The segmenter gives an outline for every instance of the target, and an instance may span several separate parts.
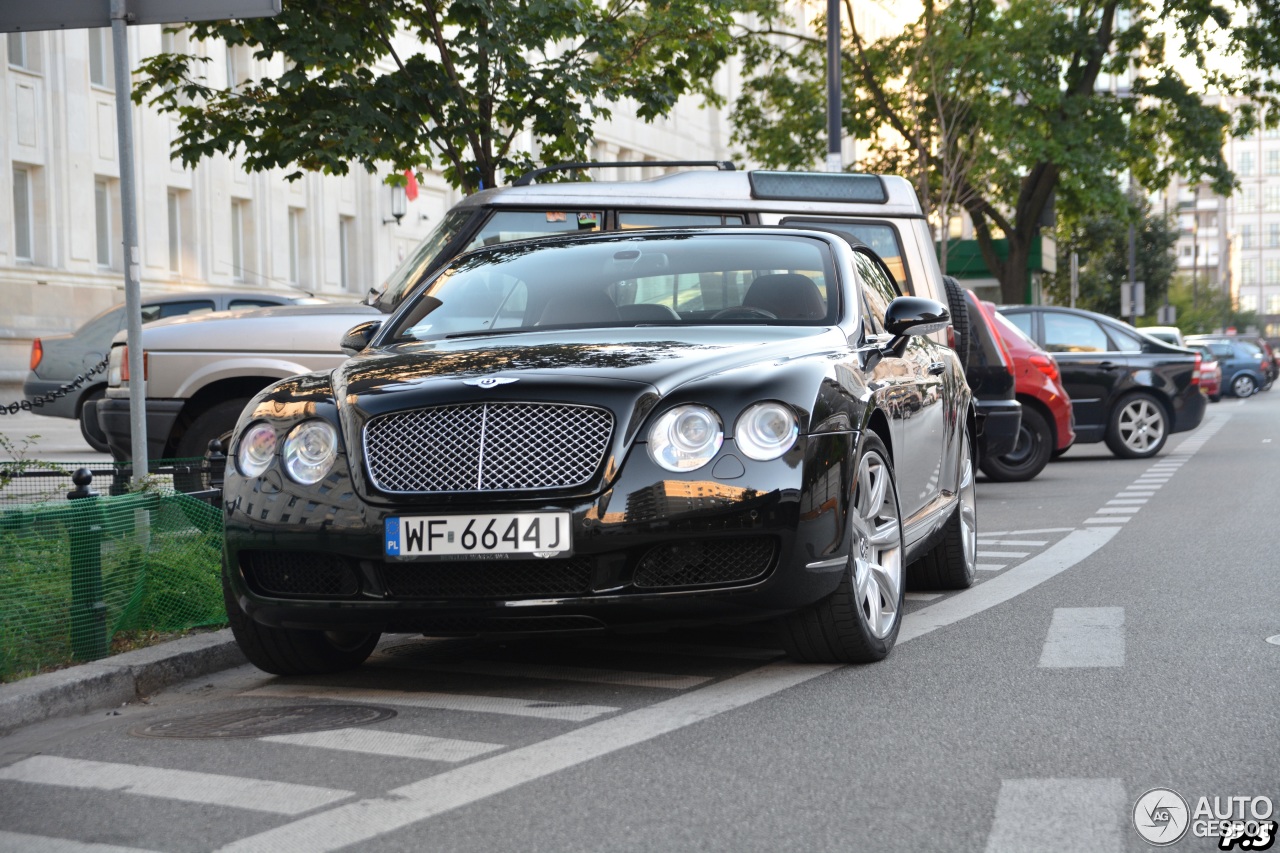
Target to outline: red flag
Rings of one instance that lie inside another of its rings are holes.
[[[419,187],[415,176],[412,170],[405,170],[405,174],[407,181],[405,189],[406,198],[410,201],[414,201],[418,197],[419,191]]]

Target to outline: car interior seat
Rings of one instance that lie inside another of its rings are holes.
[[[617,310],[622,320],[626,322],[647,323],[664,323],[677,322],[681,320],[680,315],[671,308],[665,305],[650,303],[638,303],[634,304],[617,306]]]
[[[553,297],[546,303],[535,325],[539,326],[602,323],[617,323],[620,319],[618,307],[605,292],[599,290]]]
[[[743,299],[743,306],[767,311],[780,319],[819,320],[826,316],[826,305],[818,285],[805,275],[792,273],[762,275],[754,279]]]

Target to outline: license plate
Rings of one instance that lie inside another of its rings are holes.
[[[571,552],[570,529],[570,514],[566,512],[518,513],[471,515],[392,517],[385,520],[385,552],[388,557],[475,556],[495,556],[525,554],[541,557],[564,556]]]

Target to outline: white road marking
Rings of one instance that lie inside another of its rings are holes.
[[[1121,515],[1131,515],[1139,511],[1140,507],[1136,506],[1127,506],[1123,507],[1103,507],[1094,511],[1100,515],[1112,514]]]
[[[511,678],[524,678],[608,684],[675,690],[686,690],[712,680],[709,676],[678,675],[610,669],[598,669],[568,666],[547,666],[528,663],[474,660],[461,663],[453,663],[429,661],[415,662],[397,660],[386,665],[394,667]]]
[[[378,755],[454,763],[470,760],[484,754],[504,748],[503,745],[386,731],[356,727],[352,728],[306,733],[261,737],[262,741],[291,745]]]
[[[976,563],[975,568],[980,571],[987,571],[992,572],[999,571],[1006,568],[1006,564],[980,563]]]
[[[274,684],[247,691],[241,695],[286,698],[317,698],[387,704],[452,711],[487,713],[581,722],[600,716],[617,712],[619,708],[607,706],[566,704],[532,700],[472,695],[460,695],[426,692],[298,685]]]
[[[0,830],[0,853],[31,853],[35,851],[42,853],[153,853],[141,848],[128,847],[92,842],[83,842],[66,839],[38,836]]]
[[[985,580],[981,585],[906,615],[897,642],[901,644],[981,612],[1016,596],[1059,574],[1092,554],[1104,545],[1119,531],[1118,527],[1094,527],[1074,531],[1049,548],[1004,573]]]
[[[257,779],[160,768],[37,755],[0,770],[0,779],[62,787],[120,792],[135,795],[209,805],[219,805],[285,815],[297,815],[355,795],[348,791]]]
[[[1117,497],[1144,497],[1148,498],[1153,497],[1156,493],[1156,491],[1151,489],[1127,489],[1117,494]]]
[[[1004,539],[990,539],[981,537],[977,539],[977,545],[1004,546],[1035,547],[1043,547],[1049,543],[1043,540],[1026,540]]]
[[[564,734],[432,776],[387,792],[384,796],[366,799],[316,814],[237,841],[220,849],[229,853],[245,853],[249,851],[316,853],[344,848],[511,789],[525,783],[660,736],[789,689],[841,668],[836,665],[809,665],[781,662],[771,663],[704,688],[575,729]]]
[[[1011,531],[984,531],[982,535],[986,537],[999,536],[1009,536],[1034,535],[1052,533],[1069,533],[1075,530],[1075,528],[1041,528],[1039,529],[1034,529]]]
[[[1125,659],[1124,607],[1097,607],[1093,608],[1055,608],[1039,662],[1039,667],[1056,668],[1111,667],[1124,666]]]
[[[1027,557],[1030,552],[1001,551],[979,550],[975,553],[977,557],[985,557],[1006,558],[1015,559]]]
[[[1120,525],[1130,519],[1125,519],[1114,517],[1093,517],[1085,519],[1083,523],[1087,525]]]
[[[1121,779],[1082,779],[1051,778],[1002,780],[992,827],[984,853],[1120,853],[1125,849],[1124,817],[1127,806],[1124,788]]]
[[[927,601],[935,600],[942,597],[942,593],[931,593],[907,592],[904,596],[906,600]]]
[[[1133,505],[1141,505],[1148,502],[1150,498],[1133,498],[1117,497],[1107,502],[1107,506],[1114,505],[1128,504]]]

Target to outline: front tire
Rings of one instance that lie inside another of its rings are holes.
[[[1027,481],[1036,477],[1048,463],[1052,454],[1055,440],[1051,428],[1043,416],[1036,410],[1024,405],[1022,410],[1020,427],[1015,448],[1009,453],[999,457],[987,456],[980,460],[979,467],[990,479],[1001,482]]]
[[[884,445],[875,434],[867,434],[859,457],[853,499],[848,515],[848,563],[838,588],[828,597],[782,619],[779,632],[785,648],[793,658],[805,662],[842,663],[867,663],[882,660],[892,649],[901,625],[905,587],[903,562],[905,551],[896,479]]]
[[[216,404],[197,415],[189,424],[179,439],[175,448],[176,458],[203,459],[207,458],[209,443],[215,439],[222,441],[223,453],[229,453],[232,435],[239,416],[249,402],[249,398],[234,398]],[[222,482],[201,469],[187,472],[175,472],[174,477],[175,489],[182,492],[191,492],[220,487]]]
[[[224,567],[223,576],[223,590],[228,618],[235,640],[248,661],[263,671],[277,675],[308,675],[333,673],[356,668],[368,658],[380,639],[380,633],[352,632],[329,632],[314,630],[276,628],[258,624],[242,610],[231,588]]]
[[[1258,392],[1258,385],[1251,375],[1242,373],[1232,380],[1231,387],[1233,396],[1240,398],[1247,398]]]
[[[1165,444],[1169,431],[1169,417],[1163,405],[1153,396],[1144,392],[1136,392],[1122,399],[1113,409],[1105,438],[1107,445],[1116,456],[1124,458],[1146,458],[1156,455]]]
[[[908,568],[908,583],[912,589],[962,590],[972,586],[976,572],[977,545],[976,522],[976,486],[969,438],[967,432],[963,436],[959,468],[956,506],[945,524],[942,540],[919,560]]]

